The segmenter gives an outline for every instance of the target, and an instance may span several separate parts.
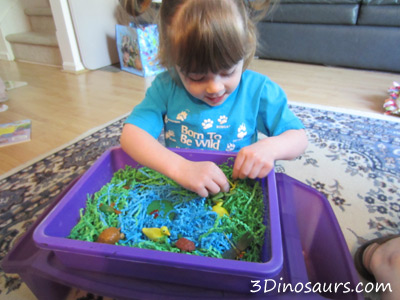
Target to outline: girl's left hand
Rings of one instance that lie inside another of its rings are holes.
[[[273,169],[275,161],[280,159],[287,160],[293,159],[302,154],[306,149],[308,142],[307,136],[305,130],[301,129],[297,130],[288,130],[277,136],[274,136],[262,139],[253,144],[243,148],[239,151],[234,164],[232,175],[233,179],[239,178],[242,179],[248,177],[252,179],[265,177]]]
[[[243,179],[247,177],[253,179],[258,178],[262,178],[268,175],[274,166],[275,158],[271,152],[265,151],[265,147],[258,143],[256,143],[249,146],[243,148],[239,151],[234,163],[232,176],[234,180],[238,178]]]

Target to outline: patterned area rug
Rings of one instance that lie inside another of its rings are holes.
[[[390,233],[398,233],[400,225],[400,121],[395,119],[374,118],[293,104],[291,108],[301,119],[307,128],[310,144],[305,154],[294,161],[277,162],[276,172],[283,172],[294,178],[311,186],[324,194],[332,206],[341,227],[350,250],[353,254],[357,247],[366,240]],[[54,153],[0,180],[0,257],[1,261],[16,241],[43,211],[72,180],[87,170],[106,149],[118,144],[124,117]],[[0,299],[36,299],[16,274],[5,274],[0,268]],[[67,299],[102,299],[104,298],[73,289]],[[369,298],[377,295],[364,295]]]

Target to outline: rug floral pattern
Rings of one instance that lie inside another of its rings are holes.
[[[400,232],[400,123],[315,109],[296,106],[292,106],[293,111],[301,118],[307,129],[310,144],[305,154],[293,162],[278,162],[277,170],[285,173],[313,187],[323,193],[331,204],[338,219],[350,249],[353,253],[356,247],[366,240],[387,234]],[[354,216],[360,216],[360,220],[355,223]]]
[[[292,104],[291,109],[301,118],[306,127],[310,143],[306,153],[294,161],[279,161],[276,166],[276,171],[285,173],[311,186],[324,194],[330,203],[338,220],[350,250],[353,254],[360,244],[369,239],[391,233],[398,233],[400,225],[400,122],[389,121],[300,106]],[[119,143],[119,138],[124,118],[110,125],[0,181],[0,260],[2,260],[15,241],[35,220],[40,214],[72,180],[88,169],[105,150]],[[33,299],[18,276],[14,274],[6,274],[0,270],[0,299]],[[70,299],[101,299],[101,297],[89,294],[72,292]]]

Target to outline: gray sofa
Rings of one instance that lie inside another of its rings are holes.
[[[400,0],[282,0],[273,12],[258,23],[260,46],[256,54],[261,58],[292,61],[355,68],[396,72],[400,72]]]

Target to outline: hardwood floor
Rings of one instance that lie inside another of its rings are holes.
[[[132,108],[142,100],[149,80],[120,70],[113,67],[76,74],[67,73],[57,68],[20,62],[0,61],[0,77],[5,81],[22,81],[27,82],[26,86],[7,91],[10,100],[5,103],[10,107],[7,111],[0,113],[0,124],[25,119],[32,119],[32,141],[0,148],[0,176],[19,166],[62,146],[90,130],[130,112]],[[393,81],[400,81],[399,74],[357,70],[293,63],[263,60],[254,60],[250,68],[266,75],[282,86],[291,101],[339,107],[382,115],[382,105],[387,96],[387,90]]]

